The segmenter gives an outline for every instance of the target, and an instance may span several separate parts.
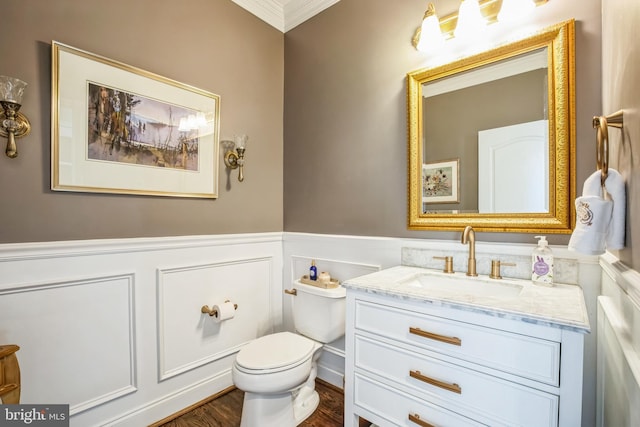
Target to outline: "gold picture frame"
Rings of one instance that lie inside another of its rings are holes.
[[[407,74],[408,176],[408,229],[425,231],[438,230],[461,230],[470,224],[476,231],[491,232],[512,232],[562,234],[570,234],[575,223],[575,211],[573,207],[575,192],[576,157],[575,102],[575,20],[569,20],[544,29],[527,37],[447,64],[413,71]],[[509,213],[482,213],[466,210],[455,211],[447,210],[425,212],[422,200],[422,166],[424,162],[424,136],[423,87],[426,83],[455,75],[466,74],[475,69],[509,58],[535,51],[545,49],[548,72],[546,92],[549,120],[549,155],[548,159],[549,181],[549,212]]]
[[[220,96],[120,62],[53,41],[52,46],[52,98],[51,189],[55,191],[69,191],[201,198],[218,198],[218,161]]]
[[[422,198],[423,204],[435,204],[456,203],[460,203],[460,194],[459,190],[460,182],[460,178],[459,159],[453,159],[444,161],[428,163],[423,163],[422,170]]]

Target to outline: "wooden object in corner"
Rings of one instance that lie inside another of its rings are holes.
[[[20,371],[17,358],[15,353],[21,348],[16,345],[2,345],[0,348],[0,399],[3,404],[18,404],[20,400]]]

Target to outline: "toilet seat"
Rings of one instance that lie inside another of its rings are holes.
[[[288,370],[309,360],[318,347],[318,343],[308,338],[289,332],[282,332],[264,336],[254,340],[241,349],[237,355],[235,363],[237,369],[247,373],[262,374],[268,374]]]
[[[238,389],[251,393],[285,393],[302,384],[310,376],[314,353],[323,346],[308,338],[289,332],[283,332],[261,337],[251,342],[241,349],[236,356],[232,371],[233,381]]]

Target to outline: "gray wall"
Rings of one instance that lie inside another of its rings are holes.
[[[636,218],[640,215],[640,60],[640,45],[638,41],[637,31],[640,26],[640,3],[635,0],[615,0],[606,2],[607,7],[603,9],[603,106],[600,114],[608,115],[621,109],[625,110],[623,131],[613,128],[609,128],[610,144],[610,167],[619,171],[625,179],[627,195],[626,234],[626,248],[621,251],[614,251],[615,255],[627,265],[636,270],[640,270],[640,250],[633,250],[633,244],[640,249],[640,221]]]
[[[403,237],[459,239],[459,233],[407,231],[407,152],[406,73],[424,67],[429,57],[415,50],[410,42],[416,28],[420,24],[427,2],[420,0],[393,2],[385,0],[342,0],[304,24],[285,33],[285,171],[284,227],[286,231]],[[552,0],[536,11],[535,26],[539,29],[572,18],[576,18],[577,145],[578,195],[584,180],[595,168],[595,135],[591,127],[591,117],[601,109],[600,84],[600,49],[601,17],[599,0]],[[533,236],[525,234],[481,233],[477,239],[510,242],[534,242]],[[438,14],[444,15],[456,10],[459,0],[434,1]],[[568,234],[549,237],[551,244],[568,244]]]
[[[52,0],[2,1],[2,24],[0,28],[0,73],[19,78],[29,83],[23,101],[23,111],[32,123],[32,134],[18,141],[19,158],[12,160],[3,155],[0,159],[0,243],[43,241],[278,231],[282,230],[283,131],[284,35],[229,0],[191,0],[184,2],[161,0]],[[219,196],[218,200],[59,192],[50,191],[50,113],[51,85],[50,46],[52,39],[57,41],[141,68],[217,94],[221,96],[221,138],[230,138],[235,133],[246,133],[250,137],[246,159],[245,182],[238,183],[236,170],[228,177],[220,157]]]
[[[411,47],[410,40],[424,12],[424,1],[343,0],[284,35],[228,0],[190,0],[188,9],[166,0],[111,1],[107,4],[96,0],[25,1],[4,3],[0,37],[1,73],[18,77],[29,83],[22,110],[30,118],[33,128],[31,136],[18,140],[20,155],[15,161],[3,157],[0,169],[0,243],[81,239],[272,231],[278,230],[380,236],[459,239],[458,232],[412,232],[406,229],[406,72],[423,67],[428,58]],[[245,183],[240,184],[221,167],[219,200],[209,200],[54,192],[50,191],[50,43],[52,39],[154,72],[221,95],[221,137],[244,131],[250,135]],[[539,28],[571,18],[576,18],[577,100],[577,193],[586,177],[595,169],[594,138],[590,118],[601,111],[601,17],[599,0],[551,1],[538,10],[535,25]],[[509,242],[532,242],[530,234],[481,233],[478,239]],[[457,8],[457,0],[435,1],[441,16]],[[550,236],[551,244],[567,244],[569,235]]]

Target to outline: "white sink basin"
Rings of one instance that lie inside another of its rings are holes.
[[[522,285],[508,281],[470,277],[458,275],[453,276],[430,274],[419,274],[409,279],[401,282],[400,281],[399,286],[426,292],[433,292],[437,294],[450,294],[465,295],[481,297],[514,297],[519,295],[523,289]]]

